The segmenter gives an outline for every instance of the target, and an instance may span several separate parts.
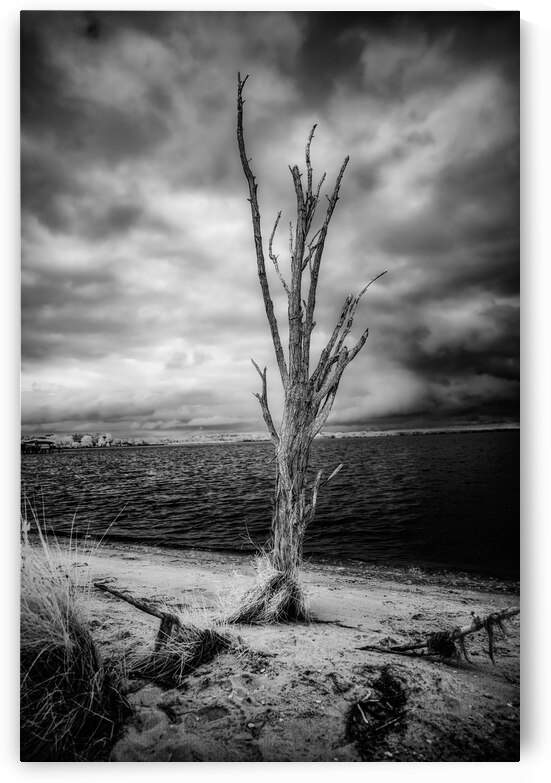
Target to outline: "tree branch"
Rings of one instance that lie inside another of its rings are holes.
[[[323,382],[325,375],[324,373],[328,363],[330,355],[333,349],[345,320],[348,314],[352,299],[351,295],[346,299],[341,311],[340,317],[326,346],[321,353],[318,364],[311,377],[311,384],[315,387],[319,378]]]
[[[321,189],[322,186],[326,178],[326,173],[324,172],[319,182],[316,194],[316,202],[319,202],[319,196]]]
[[[302,267],[303,271],[310,262],[313,254],[317,247],[317,244],[314,243],[319,234],[321,230],[320,228],[314,235],[311,239],[308,244],[308,253],[303,260]]]
[[[355,313],[360,300],[370,286],[379,278],[386,274],[386,270],[372,278],[355,298],[347,297],[341,312],[338,322],[326,347],[322,353],[316,369],[312,376],[312,382],[319,392],[321,399],[324,395],[320,390],[326,382],[332,367],[340,358],[344,349],[344,343],[353,326]],[[370,330],[366,329],[356,344],[347,354],[346,360],[342,367],[341,374],[359,352],[368,338]]]
[[[313,438],[320,432],[326,421],[331,411],[338,388],[338,380],[337,383],[330,389],[322,403],[310,427],[310,437]]]
[[[277,216],[273,230],[269,240],[269,255],[274,265],[277,274],[288,297],[290,296],[290,291],[280,271],[278,264],[278,257],[273,252],[273,242],[274,236],[278,226],[281,215],[281,210]]]
[[[347,156],[344,161],[336,180],[334,188],[328,206],[324,222],[320,230],[320,235],[314,258],[308,301],[307,318],[313,316],[315,306],[316,292],[320,265],[328,229],[338,198],[340,187],[345,170],[349,160],[349,156]]]
[[[322,256],[328,229],[338,198],[341,183],[349,158],[347,155],[343,164],[337,177],[331,198],[329,198],[329,202],[324,221],[318,233],[319,237],[316,244],[312,261],[310,255],[307,260],[310,264],[310,283],[305,317],[306,333],[311,334],[311,325],[313,321],[316,299],[316,293]],[[310,345],[309,339],[304,347],[304,359],[306,366],[306,372],[309,373]],[[321,185],[325,178],[325,173],[319,184],[317,194],[314,200],[312,195],[314,209],[318,202]]]
[[[277,361],[284,389],[288,387],[289,377],[272,300],[270,294],[269,286],[266,274],[261,231],[261,225],[257,194],[257,187],[254,176],[250,167],[246,152],[243,130],[243,88],[248,78],[248,74],[242,81],[238,72],[237,113],[237,139],[242,167],[249,186],[250,202],[257,262],[258,274],[268,321],[270,328]]]
[[[180,619],[176,616],[170,613],[161,611],[150,605],[126,595],[102,582],[94,582],[95,587],[103,591],[107,592],[120,599],[130,604],[141,611],[146,613],[159,619],[163,622],[169,621],[174,624],[180,626],[182,625]]]
[[[314,400],[316,404],[320,404],[333,390],[335,394],[345,368],[349,364],[348,357],[349,353],[345,346],[340,353],[334,356],[328,365],[323,377],[320,378],[321,386],[318,391],[314,394]]]
[[[319,491],[321,478],[323,471],[320,469],[317,474],[313,485],[312,492],[312,496],[311,503],[306,507],[305,512],[306,521],[305,522],[305,527],[311,522],[315,515],[318,493]]]
[[[275,446],[277,446],[279,442],[279,437],[274,425],[272,417],[268,406],[267,393],[267,368],[262,372],[253,358],[251,361],[261,378],[262,382],[262,390],[261,394],[253,393],[254,395],[259,401],[263,415],[264,420],[270,433],[271,439]]]
[[[335,350],[335,354],[339,353],[343,346],[346,338],[350,332],[354,322],[355,312],[362,297],[370,286],[379,278],[386,274],[386,269],[384,272],[380,273],[370,280],[362,290],[352,301],[349,310],[345,328],[342,333],[336,348]],[[354,357],[359,349],[354,348],[354,356],[351,357],[350,362]],[[365,338],[363,343],[365,343]]]
[[[310,154],[310,150],[311,144],[317,125],[318,124],[314,124],[309,136],[306,147],[305,154],[306,163],[307,169],[307,191],[310,196],[312,189],[312,182],[313,172],[311,164]]]
[[[290,170],[293,180],[296,196],[297,218],[295,233],[294,252],[291,259],[291,293],[289,299],[289,373],[291,383],[300,379],[303,374],[303,344],[302,295],[301,291],[302,285],[303,260],[307,230],[306,201],[302,184],[301,175],[298,166],[294,165]]]
[[[327,479],[326,478],[322,484],[321,482],[320,488],[324,487],[327,484],[338,474],[343,467],[343,463],[340,463],[333,471]]]

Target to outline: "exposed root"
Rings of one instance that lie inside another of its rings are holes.
[[[470,624],[462,627],[458,627],[450,631],[432,633],[425,638],[416,642],[402,645],[389,645],[385,647],[368,645],[357,649],[404,655],[438,655],[448,658],[463,656],[469,662],[465,642],[465,637],[478,631],[484,629],[487,633],[489,645],[488,654],[495,666],[495,648],[494,643],[496,626],[506,636],[506,629],[504,621],[520,613],[519,609],[511,608],[500,612],[492,613],[482,619],[472,612],[472,620]]]
[[[238,606],[225,620],[230,623],[257,624],[267,624],[277,622],[309,622],[312,618],[306,597],[298,578],[292,575],[280,572],[274,569],[267,556],[263,555],[257,559],[257,582],[245,593]]]

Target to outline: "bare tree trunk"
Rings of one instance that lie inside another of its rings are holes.
[[[287,619],[307,619],[308,613],[299,580],[305,531],[314,517],[321,477],[321,470],[312,484],[308,486],[308,470],[311,444],[327,420],[344,370],[362,348],[368,336],[367,329],[350,351],[344,343],[351,330],[358,303],[367,289],[381,274],[372,279],[356,297],[350,296],[345,301],[339,319],[314,371],[310,374],[310,340],[315,325],[314,316],[319,271],[329,225],[338,200],[341,182],[348,162],[346,158],[336,179],[323,221],[315,233],[311,231],[325,173],[314,191],[310,149],[316,126],[312,129],[306,145],[305,156],[307,174],[305,183],[297,165],[290,167],[296,198],[296,223],[290,226],[290,283],[282,273],[272,244],[281,218],[281,211],[277,216],[268,244],[268,254],[287,297],[289,338],[287,363],[275,314],[266,271],[256,182],[246,152],[243,128],[243,90],[246,80],[238,76],[237,113],[237,139],[242,167],[249,187],[251,214],[259,280],[284,394],[284,410],[279,434],[274,424],[268,405],[266,369],[262,370],[252,361],[262,381],[262,393],[256,394],[276,453],[276,478],[271,545],[263,565],[264,576],[245,597],[242,604],[230,619],[236,622]],[[309,278],[308,290],[303,292],[303,276],[306,271]],[[334,471],[326,482],[338,471]]]
[[[273,567],[279,571],[298,576],[302,555],[302,545],[308,518],[308,509],[306,495],[311,439],[304,436],[307,422],[307,408],[304,400],[298,400],[293,404],[286,403],[276,458],[276,483],[272,524],[273,547],[271,555]]]

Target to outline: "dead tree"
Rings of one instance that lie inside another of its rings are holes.
[[[272,245],[281,217],[281,211],[277,216],[268,241],[268,254],[287,297],[289,340],[287,356],[283,347],[267,277],[256,181],[246,151],[243,128],[243,90],[248,77],[242,79],[238,73],[237,108],[237,140],[242,167],[248,184],[258,274],[268,322],[284,394],[283,416],[278,433],[268,406],[266,370],[253,363],[261,379],[261,392],[257,394],[264,420],[275,448],[276,478],[270,549],[264,560],[261,577],[231,618],[234,622],[252,622],[278,620],[306,620],[308,613],[299,581],[304,535],[314,516],[322,475],[320,470],[309,487],[307,475],[311,445],[329,416],[343,373],[365,344],[368,334],[367,328],[352,348],[344,345],[351,331],[358,303],[369,287],[382,273],[368,282],[357,296],[347,296],[336,325],[314,370],[310,373],[310,351],[319,274],[328,230],[339,196],[340,187],[349,158],[345,158],[337,177],[320,226],[314,232],[313,224],[325,175],[314,188],[310,149],[316,126],[310,131],[305,150],[306,182],[297,165],[290,167],[296,198],[296,220],[294,228],[290,225],[290,275],[287,281],[280,267]]]

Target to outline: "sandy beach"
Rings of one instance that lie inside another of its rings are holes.
[[[480,616],[519,605],[518,584],[464,574],[427,573],[417,569],[382,568],[357,561],[318,561],[305,564],[304,579],[316,621],[306,625],[233,626],[226,629],[239,643],[192,673],[180,689],[164,688],[143,680],[131,681],[129,698],[133,711],[111,753],[111,762],[144,761],[516,761],[519,755],[519,616],[511,619],[508,636],[496,635],[495,666],[488,655],[488,639],[483,632],[467,637],[469,660],[409,656],[361,650],[361,646],[411,642],[433,632],[469,624],[472,612]],[[161,610],[180,612],[184,621],[209,626],[254,580],[253,559],[248,555],[190,550],[177,550],[130,544],[111,544],[61,552],[71,568],[109,586]],[[118,598],[92,587],[84,599],[94,636],[105,656],[123,657],[129,650],[152,649],[159,621]],[[381,716],[360,713],[369,732],[358,726],[357,702],[380,702],[386,682],[399,691],[400,711]]]

